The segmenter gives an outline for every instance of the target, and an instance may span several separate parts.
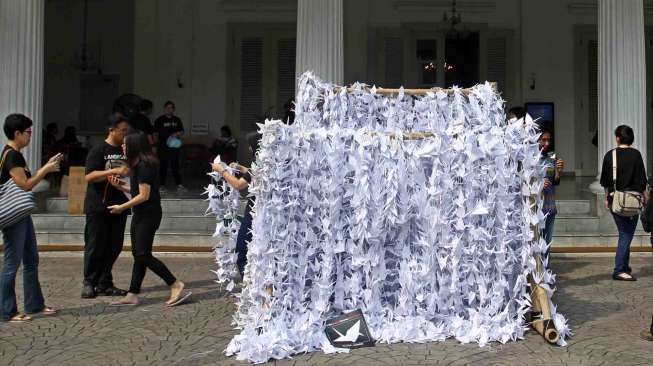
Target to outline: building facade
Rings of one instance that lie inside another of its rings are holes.
[[[467,86],[485,80],[496,81],[508,107],[533,103],[552,103],[557,154],[566,160],[565,174],[592,177],[598,175],[599,156],[612,145],[611,129],[622,122],[634,126],[637,137],[636,147],[651,156],[653,131],[648,120],[653,117],[653,68],[653,2],[638,0],[499,0],[492,1],[408,0],[150,0],[128,1],[0,0],[2,20],[0,114],[23,112],[32,116],[39,127],[50,122],[76,126],[81,135],[100,135],[114,97],[132,92],[154,101],[156,113],[161,111],[164,100],[174,100],[189,132],[187,138],[205,142],[218,135],[220,126],[228,124],[240,139],[266,117],[282,118],[287,101],[293,99],[296,75],[311,69],[327,80],[346,84],[357,81],[389,87]],[[452,28],[453,6],[461,21]],[[31,163],[36,166],[39,154],[32,154]],[[598,148],[591,142],[597,133]]]

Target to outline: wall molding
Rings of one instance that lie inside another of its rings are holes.
[[[598,11],[598,0],[574,0],[569,3],[568,7],[568,11],[570,14],[581,15],[596,15]],[[644,0],[644,15],[653,15],[653,0]]]
[[[297,0],[218,0],[217,4],[219,11],[227,13],[250,12],[285,13],[296,13],[297,9]]]
[[[441,10],[450,12],[452,4],[451,0],[398,0],[393,3],[393,9],[400,11],[408,11],[412,12],[434,10]],[[489,13],[495,11],[496,7],[496,1],[458,1],[456,7],[461,13]]]

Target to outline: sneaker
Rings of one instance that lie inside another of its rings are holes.
[[[96,287],[96,295],[99,296],[125,296],[127,293],[127,291],[118,288],[114,286],[110,286],[112,287],[102,288]]]
[[[82,298],[85,299],[91,299],[96,297],[97,295],[93,286],[91,285],[84,285],[81,295]]]
[[[182,194],[188,192],[188,191],[184,186],[180,184],[180,185],[177,186],[177,193]]]

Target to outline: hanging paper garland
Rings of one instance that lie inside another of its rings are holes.
[[[324,83],[308,72],[300,78],[293,126],[270,120],[259,126],[262,138],[256,160],[252,166],[253,180],[249,190],[256,198],[244,283],[233,322],[242,331],[230,343],[225,352],[242,360],[264,362],[314,350],[335,351],[324,336],[325,319],[361,307],[374,337],[379,343],[440,341],[452,336],[464,343],[505,342],[522,338],[527,325],[523,317],[531,308],[528,279],[547,290],[549,303],[555,278],[549,270],[537,270],[535,256],[545,252],[547,243],[534,234],[532,225],[543,227],[542,198],[532,198],[541,191],[543,171],[537,142],[538,130],[532,122],[506,125],[502,100],[489,84],[475,86],[466,93],[456,88],[415,97],[406,95],[386,96],[357,83],[349,90]],[[216,247],[218,282],[227,282],[235,273],[235,219],[227,245]],[[217,195],[215,186],[208,188],[213,214],[233,217],[238,194]],[[565,320],[551,303],[553,320],[560,335],[559,345],[570,334]],[[404,138],[406,133],[424,133],[421,138]]]

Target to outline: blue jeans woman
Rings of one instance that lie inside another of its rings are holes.
[[[55,310],[45,305],[38,277],[38,265],[39,261],[36,238],[32,218],[28,216],[20,221],[2,229],[4,245],[4,260],[0,280],[0,315],[3,320],[13,322],[23,322],[33,320],[30,316],[18,313],[15,289],[15,279],[21,263],[23,264],[24,299],[25,312],[29,314],[40,313],[44,315],[56,314]],[[3,129],[8,139],[7,145],[3,148],[0,166],[0,184],[4,184],[12,180],[15,185],[25,191],[29,191],[49,173],[58,171],[62,155],[58,154],[50,159],[47,163],[32,176],[20,151],[30,144],[32,133],[32,121],[26,116],[19,114],[11,114],[5,120]]]

